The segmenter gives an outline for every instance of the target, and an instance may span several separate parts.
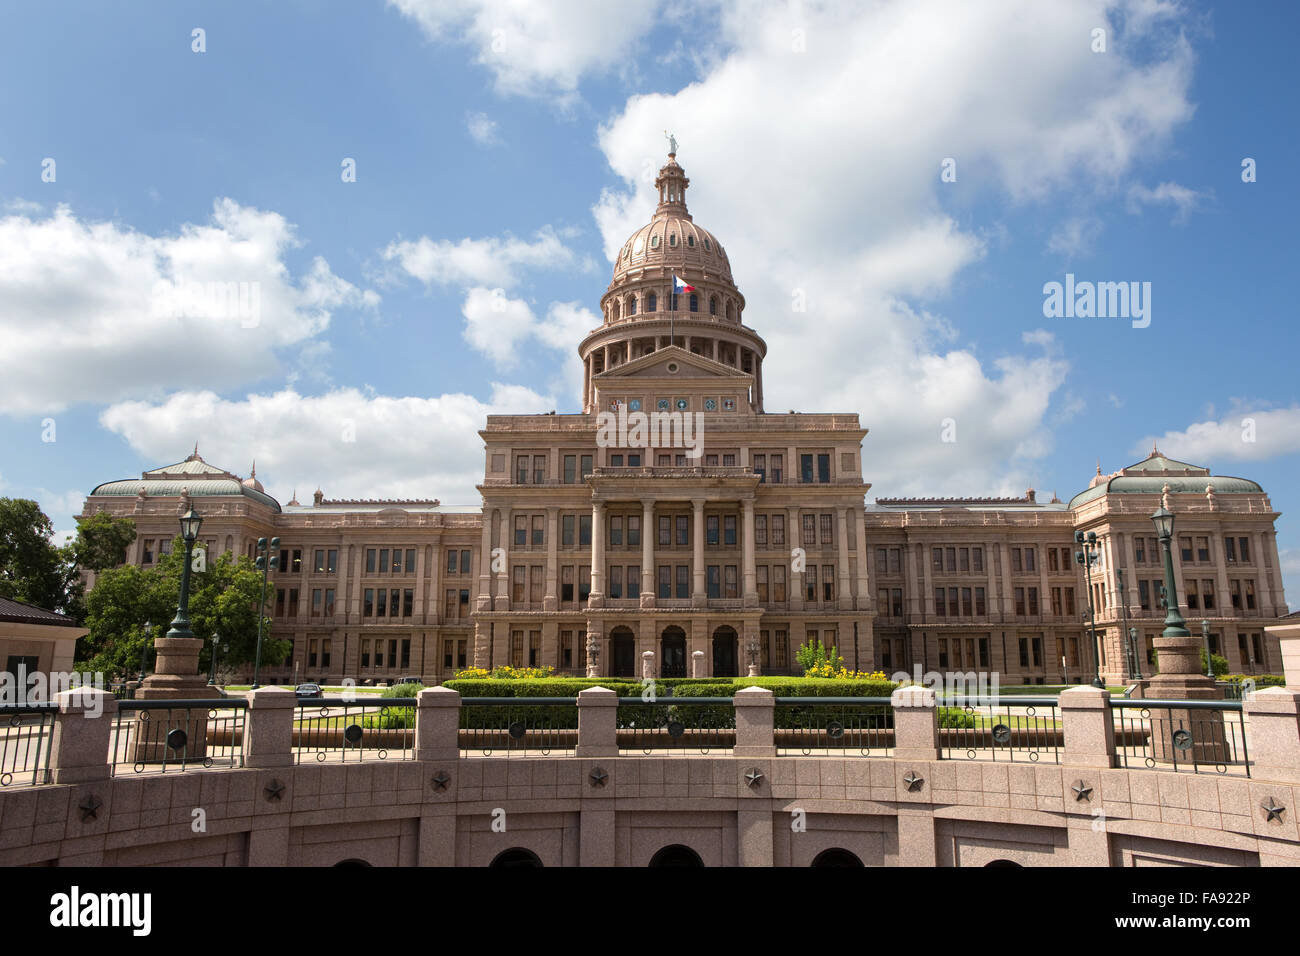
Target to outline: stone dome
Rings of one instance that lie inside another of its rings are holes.
[[[730,264],[723,246],[711,232],[695,224],[689,214],[659,213],[648,223],[632,234],[621,248],[613,271],[612,284],[617,285],[628,275],[644,269],[660,269],[677,272],[684,278],[715,278],[732,285],[733,279]]]

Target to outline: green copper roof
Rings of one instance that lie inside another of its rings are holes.
[[[1171,494],[1205,494],[1207,486],[1213,486],[1215,494],[1262,494],[1263,490],[1259,483],[1238,477],[1211,475],[1209,469],[1166,457],[1154,448],[1148,458],[1127,467],[1108,478],[1102,478],[1099,470],[1093,486],[1075,495],[1069,502],[1070,509],[1108,494],[1161,494],[1167,484]]]
[[[251,487],[233,474],[204,462],[198,455],[196,449],[195,453],[182,462],[143,472],[142,478],[116,480],[99,485],[91,492],[91,496],[109,496],[136,497],[143,490],[147,497],[180,497],[184,490],[193,498],[232,496],[249,497],[278,513],[282,510],[276,500],[257,487]]]

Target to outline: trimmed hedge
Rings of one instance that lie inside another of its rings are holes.
[[[1227,674],[1218,679],[1239,683],[1246,680],[1254,680],[1256,689],[1272,687],[1286,687],[1286,676],[1271,674],[1258,675],[1236,674]]]

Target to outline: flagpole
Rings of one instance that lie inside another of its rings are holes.
[[[674,344],[675,306],[675,280],[670,283],[670,287],[668,303],[670,311],[670,346]]]

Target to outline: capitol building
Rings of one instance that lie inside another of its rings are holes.
[[[198,455],[93,489],[81,516],[103,511],[134,519],[138,534],[127,561],[147,568],[172,546],[178,515],[192,506],[204,517],[201,538],[209,552],[254,556],[257,539],[279,537],[279,567],[271,573],[273,635],[294,642],[291,657],[263,674],[273,680],[384,682],[413,675],[432,685],[466,666],[542,665],[567,673],[607,675],[640,676],[646,651],[658,676],[800,673],[794,651],[812,637],[835,647],[858,670],[998,672],[1002,683],[1053,684],[1090,680],[1096,662],[1107,683],[1123,682],[1133,671],[1125,628],[1137,627],[1142,672],[1150,674],[1149,649],[1163,627],[1163,559],[1149,515],[1163,504],[1177,516],[1173,555],[1179,599],[1194,635],[1208,619],[1211,647],[1238,673],[1280,672],[1279,646],[1264,630],[1287,616],[1271,500],[1257,483],[1168,458],[1154,448],[1147,458],[1108,475],[1098,470],[1069,501],[1044,501],[1031,489],[1018,498],[872,499],[862,457],[868,429],[855,411],[773,413],[764,408],[765,341],[744,319],[745,304],[724,245],[688,213],[686,173],[672,154],[655,179],[660,199],[653,218],[622,245],[601,308],[603,322],[576,345],[584,366],[582,413],[489,416],[480,432],[484,446],[481,506],[452,507],[430,500],[334,499],[317,489],[310,504],[275,501],[252,473],[244,479]],[[1100,559],[1089,576],[1075,560],[1075,532],[1096,533]],[[1089,607],[1095,608],[1100,650],[1089,640]],[[607,427],[660,420],[664,428]]]

